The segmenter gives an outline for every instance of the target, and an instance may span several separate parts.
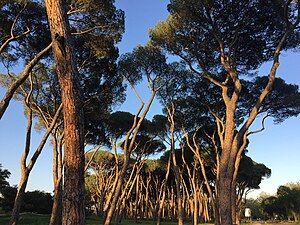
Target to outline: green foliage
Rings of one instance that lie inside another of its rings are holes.
[[[50,35],[47,22],[46,11],[43,5],[40,1],[26,1],[11,0],[3,2],[0,6],[0,46],[4,44],[11,36],[11,29],[13,28],[12,34],[17,37],[7,45],[4,52],[2,52],[1,57],[2,62],[8,67],[14,64],[14,62],[20,59],[26,60],[33,57],[31,56],[37,53],[47,46],[51,42]]]
[[[298,85],[292,84],[288,84],[281,78],[275,78],[274,84],[272,90],[267,96],[261,108],[260,109],[259,114],[263,115],[267,115],[273,118],[275,123],[279,123],[290,117],[294,116],[298,116],[300,112],[300,94]],[[241,98],[238,104],[239,110],[239,117],[245,117],[249,111],[255,104],[255,100],[263,90],[267,83],[269,79],[265,76],[261,77],[257,77],[251,81],[242,80],[244,86],[241,94]]]
[[[119,104],[125,100],[125,89],[122,83],[122,79],[118,76],[117,71],[116,61],[118,57],[118,50],[114,45],[119,42],[124,31],[124,12],[115,8],[113,0],[89,1],[81,0],[79,1],[69,1],[68,13],[75,49],[77,63],[81,78],[81,85],[84,97],[84,103],[86,142],[93,144],[105,143],[105,128],[102,121],[106,120],[114,105]],[[19,1],[10,0],[1,5],[0,12],[0,16],[3,21],[0,26],[0,44],[3,44],[10,34],[10,29],[15,18],[18,18],[14,32],[15,36],[27,29],[27,25],[32,31],[25,36],[12,42],[3,54],[3,62],[9,70],[15,57],[27,60],[32,58],[35,54],[51,42],[45,8],[39,1],[29,1],[25,5]],[[46,122],[50,121],[61,102],[60,89],[55,70],[53,55],[47,55],[47,60],[40,61],[33,69],[33,94],[31,98],[31,106],[35,112],[34,116],[39,119],[36,126],[39,130],[45,127],[45,118],[36,112],[39,107],[47,116]],[[1,75],[1,85],[8,88],[14,80],[11,76],[18,76],[11,74]],[[22,101],[29,91],[30,85],[28,80],[22,87],[25,92],[20,89],[18,98]]]
[[[134,149],[135,149],[134,153],[137,157],[154,154],[163,151],[165,148],[164,144],[159,140],[155,137],[159,134],[158,133],[159,128],[155,126],[158,124],[144,118],[141,125],[137,136],[134,145]],[[134,115],[128,112],[118,111],[110,114],[107,121],[105,121],[106,125],[106,130],[107,136],[113,138],[120,139],[125,136],[132,127],[134,122]],[[119,145],[119,147],[123,148],[124,142],[123,140]]]
[[[154,155],[163,151],[167,148],[166,147],[161,140],[155,139],[148,133],[148,135],[137,135],[134,144],[134,152],[133,152],[136,158],[139,158],[145,156]]]
[[[96,150],[89,152],[86,155],[85,153],[85,157],[86,163],[90,161],[91,157],[93,156],[90,166],[95,168],[97,170],[98,164],[99,166],[99,170],[108,171],[113,167],[115,163],[115,159],[113,154],[108,151],[102,150]],[[95,154],[93,153],[95,152],[93,151],[97,151]]]
[[[282,219],[286,219],[291,218],[295,221],[297,222],[299,220],[300,216],[300,190],[298,185],[296,184],[293,185],[287,184],[287,186],[282,186],[278,187],[276,196],[266,197],[268,198],[263,199],[262,203],[264,211],[268,216],[270,218],[274,218],[275,214],[276,214]]]
[[[263,164],[255,162],[251,158],[246,155],[243,155],[241,160],[238,174],[237,179],[238,186],[241,187],[249,189],[257,189],[261,188],[259,186],[264,177],[268,179],[271,175],[271,169],[270,169]]]
[[[264,220],[265,218],[264,214],[263,213],[263,209],[261,203],[259,199],[254,199],[250,198],[252,199],[247,199],[247,202],[245,204],[245,208],[250,208],[251,210],[252,221],[253,220]]]
[[[6,212],[8,212],[12,210],[13,208],[15,197],[17,192],[17,188],[15,187],[7,186],[1,190],[2,197],[1,202],[2,209]]]
[[[144,169],[145,167],[145,172],[153,173],[156,170],[163,168],[163,166],[166,166],[162,164],[161,163],[159,160],[155,159],[147,159],[145,162]]]
[[[6,169],[2,169],[2,166],[0,162],[0,192],[1,194],[2,189],[8,186],[9,186],[9,184],[7,180],[9,177],[11,173]]]
[[[252,70],[256,69],[264,62],[268,60],[272,57],[275,46],[285,30],[287,26],[284,14],[284,5],[285,1],[263,1],[259,0],[245,1],[226,1],[188,0],[184,1],[176,0],[172,0],[168,6],[170,15],[166,21],[160,22],[156,25],[155,29],[150,30],[150,34],[152,41],[170,52],[179,56],[185,60],[190,65],[197,63],[199,67],[206,68],[206,72],[213,74],[218,73],[223,70],[220,60],[220,40],[223,42],[226,55],[232,58],[231,65],[242,73],[247,74]],[[285,47],[295,47],[295,43],[291,40],[296,40],[298,35],[294,34],[294,38],[290,39],[290,44]],[[289,16],[292,22],[296,15],[294,7],[290,12]]]
[[[109,115],[109,117],[107,121],[107,125],[109,134],[110,135],[117,138],[120,138],[127,133],[130,129],[133,123],[134,119],[134,115],[128,112],[118,111],[116,111]]]
[[[142,81],[143,78],[145,77],[147,81],[154,90],[158,89],[159,82],[157,82],[164,73],[166,72],[167,68],[166,59],[165,55],[161,52],[159,48],[155,47],[149,43],[145,46],[138,46],[130,53],[123,54],[120,58],[118,65],[118,71],[131,85],[135,85]]]
[[[53,203],[51,194],[40,191],[33,191],[31,192],[26,192],[24,197],[23,210],[23,211],[28,212],[32,212],[40,214],[47,214],[51,213],[52,209],[52,203]]]
[[[29,212],[43,214],[47,214],[51,213],[52,209],[52,197],[50,193],[46,193],[41,191],[33,191],[31,192],[29,191],[25,193],[24,197],[24,201],[21,208],[21,212]],[[3,188],[1,192],[3,198],[2,198],[0,202],[3,210],[6,212],[10,212],[13,208],[15,197],[17,193],[17,187],[14,187],[8,186],[4,188]]]
[[[114,5],[115,0],[81,0],[77,1],[73,0],[68,0],[69,4],[69,19],[71,27],[72,33],[75,35],[80,35],[84,36],[85,41],[83,44],[85,48],[89,49],[93,56],[101,57],[106,56],[110,49],[115,43],[119,42],[124,31],[124,11],[117,9]]]

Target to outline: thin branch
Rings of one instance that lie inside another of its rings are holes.
[[[262,124],[260,125],[262,125],[261,129],[255,130],[256,131],[252,131],[248,133],[247,132],[247,136],[249,136],[253,134],[259,133],[265,130],[265,122],[266,118],[267,118],[271,115],[267,114],[262,120]]]
[[[27,1],[24,5],[24,6],[14,20],[12,25],[11,27],[10,34],[10,38],[9,38],[1,45],[0,50],[0,55],[3,50],[11,41],[16,40],[23,36],[27,35],[31,30],[30,31],[29,27],[25,27],[28,29],[26,31],[16,36],[13,33],[13,31],[17,22],[19,18],[26,8],[28,4],[28,3]]]
[[[28,123],[26,131],[26,135],[25,148],[20,161],[22,170],[28,172],[28,168],[26,166],[26,160],[29,154],[31,142],[31,138],[32,122],[32,110],[30,106],[30,100],[29,100],[32,94],[33,90],[33,86],[31,72],[30,75],[30,90],[25,99],[25,105],[28,110],[27,119],[28,119]]]
[[[47,129],[47,130],[44,135],[38,147],[35,152],[31,158],[31,159],[27,167],[30,171],[33,167],[37,159],[42,151],[43,148],[49,136],[56,124],[61,112],[63,108],[63,104],[61,103],[59,107],[56,112],[56,113],[51,124]]]
[[[86,172],[89,167],[90,164],[94,158],[99,149],[103,146],[101,145],[99,145],[94,151],[92,155],[89,160],[85,166],[84,171]]]
[[[93,31],[97,29],[102,29],[107,28],[111,26],[111,24],[108,25],[98,26],[97,26],[87,29],[83,31],[73,32],[70,34],[75,35],[80,35],[88,33]]]
[[[12,84],[8,89],[5,94],[0,103],[0,119],[1,119],[9,104],[9,103],[19,86],[23,84],[28,77],[33,68],[38,62],[45,53],[51,48],[52,44],[51,42],[45,49],[44,49],[35,56],[26,66],[22,73]]]

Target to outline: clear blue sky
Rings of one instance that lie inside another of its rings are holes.
[[[278,186],[290,182],[300,182],[300,165],[299,161],[300,157],[300,142],[299,138],[300,118],[292,118],[279,125],[274,126],[271,120],[267,121],[266,130],[262,133],[250,137],[249,154],[255,161],[263,163],[272,169],[272,176],[261,184],[261,190],[254,192],[257,194],[262,191],[269,193],[275,193]],[[124,10],[126,15],[126,30],[122,42],[118,45],[121,53],[130,51],[139,44],[145,44],[148,40],[148,29],[154,27],[159,20],[164,20],[168,14],[166,8],[168,0],[116,0],[116,6]],[[23,112],[23,105],[12,101],[4,116],[0,122],[0,163],[12,173],[11,177],[9,181],[11,185],[18,184],[20,170],[19,161],[24,148],[26,121]],[[34,168],[30,176],[27,190],[44,190],[50,193],[53,189],[52,178],[52,149],[48,144],[43,151]],[[282,55],[281,62],[278,75],[285,79],[289,83],[300,84],[300,53],[287,53]],[[135,112],[138,105],[138,100],[133,95],[129,93],[127,102],[120,109]],[[149,113],[149,119],[155,114],[162,113],[159,105],[156,101]],[[33,133],[32,152],[41,140],[41,134]],[[268,74],[269,65],[265,64],[261,70],[261,74]],[[147,94],[143,88],[139,88],[143,98],[147,100]],[[0,88],[0,97],[3,98],[4,90]]]

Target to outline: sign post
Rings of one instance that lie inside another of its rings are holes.
[[[245,215],[246,219],[249,219],[251,225],[252,222],[251,215],[251,209],[249,208],[245,208]]]

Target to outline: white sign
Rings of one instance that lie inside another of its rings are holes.
[[[251,209],[249,208],[245,208],[245,217],[251,217]]]

